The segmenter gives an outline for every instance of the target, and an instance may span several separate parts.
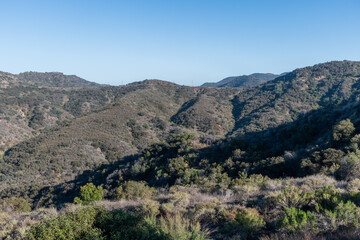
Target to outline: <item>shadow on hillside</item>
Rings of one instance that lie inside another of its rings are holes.
[[[231,100],[232,107],[233,105],[232,112],[233,117],[235,120],[235,124],[233,128],[227,135],[227,137],[229,137],[233,135],[236,131],[250,123],[253,118],[254,117],[250,115],[253,113],[259,112],[260,110],[266,106],[268,106],[271,102],[268,103],[264,105],[260,105],[260,106],[251,110],[252,111],[247,114],[247,117],[244,117],[240,118],[244,108],[248,103],[245,101],[241,103],[236,102],[238,101],[236,97]]]
[[[78,193],[81,186],[85,185],[86,183],[91,182],[96,185],[107,184],[115,188],[118,183],[114,181],[110,182],[106,182],[108,175],[104,177],[104,173],[108,173],[110,174],[137,158],[140,155],[131,155],[123,157],[117,161],[112,163],[102,165],[95,169],[91,170],[86,170],[81,174],[77,175],[75,179],[70,181],[53,186],[49,187],[45,187],[41,189],[38,193],[33,199],[34,201],[33,206],[36,208],[40,207],[44,205],[53,204],[56,206],[60,206],[65,203],[72,203],[75,197]]]
[[[291,151],[295,153],[299,153],[303,157],[318,149],[331,147],[331,143],[330,139],[332,128],[337,122],[343,119],[350,118],[358,129],[360,126],[360,103],[356,102],[350,107],[344,104],[311,111],[298,117],[295,121],[262,131],[256,132],[251,132],[241,136],[218,143],[202,149],[197,149],[198,153],[199,159],[207,159],[210,163],[221,162],[232,156],[233,149],[240,149],[247,152],[248,158],[252,163],[261,161],[269,157],[283,156],[286,151]],[[39,207],[43,205],[53,204],[59,206],[64,203],[73,202],[74,197],[78,194],[79,188],[88,182],[92,182],[96,185],[106,184],[110,186],[109,189],[114,189],[118,183],[117,181],[109,181],[108,177],[119,169],[128,167],[130,162],[138,158],[141,154],[124,157],[113,163],[105,164],[94,170],[85,171],[73,180],[59,185],[53,186],[53,190],[49,187],[42,188],[34,199],[34,206]],[[295,157],[289,166],[283,170],[284,172],[274,171],[279,175],[269,177],[299,176],[298,170],[300,159]],[[235,173],[232,177],[236,177]]]
[[[190,100],[184,103],[177,112],[177,113],[172,116],[170,120],[172,122],[177,123],[180,121],[178,120],[182,121],[181,120],[180,118],[179,120],[179,115],[184,112],[185,112],[189,109],[195,105],[198,100],[198,97],[195,98]]]
[[[257,132],[250,132],[237,137],[233,148],[238,148],[252,154],[249,158],[254,162],[263,160],[269,157],[280,156],[284,156],[286,151],[292,152],[299,156],[298,158],[294,158],[291,166],[294,169],[287,169],[286,176],[299,176],[299,172],[295,171],[299,169],[300,157],[307,156],[312,152],[324,148],[333,147],[331,141],[332,129],[335,124],[341,120],[348,118],[352,121],[357,129],[360,127],[360,103],[354,100],[351,105],[347,100],[341,104],[329,106],[328,107],[310,111],[299,116],[295,121],[282,124],[276,127]]]

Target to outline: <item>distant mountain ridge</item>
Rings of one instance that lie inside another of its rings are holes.
[[[287,73],[284,73],[279,75],[270,73],[254,73],[250,75],[234,76],[225,78],[222,80],[218,82],[213,83],[209,82],[203,84],[202,86],[205,87],[254,87],[266,82],[274,79]]]
[[[62,73],[58,72],[47,72],[43,73],[37,72],[25,72],[17,75],[20,81],[24,83],[33,84],[38,86],[53,87],[94,87],[99,86],[101,85],[94,82],[91,82],[81,78],[75,75],[66,75]]]
[[[4,72],[0,72],[0,88],[5,88],[17,86],[26,86],[31,85],[41,87],[55,87],[62,88],[97,87],[103,85],[88,81],[75,75],[66,75],[62,73],[58,72],[47,72],[43,73],[39,72],[34,72],[26,72],[18,74],[13,74]]]

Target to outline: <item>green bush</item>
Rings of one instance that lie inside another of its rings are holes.
[[[334,210],[336,206],[340,204],[343,199],[342,195],[338,192],[334,186],[331,185],[315,191],[309,194],[310,201],[315,208],[314,210],[317,212],[323,213],[327,210],[331,210],[330,211]]]
[[[281,230],[285,230],[292,233],[293,232],[305,231],[308,230],[315,229],[315,215],[309,212],[306,212],[300,209],[294,208],[289,208],[285,209],[285,215],[281,218],[280,219],[280,224]]]
[[[350,228],[357,229],[360,225],[360,209],[353,202],[349,201],[345,203],[341,202],[337,205],[333,211],[326,211],[325,215],[328,221],[328,225],[332,227],[333,228],[330,230],[335,230],[343,226]]]
[[[227,214],[227,217],[230,221],[226,223],[224,230],[225,235],[234,235],[241,239],[247,239],[256,235],[267,225],[256,209],[248,208],[240,208],[236,208],[231,211]]]
[[[101,239],[101,230],[93,226],[95,222],[97,214],[99,213],[99,209],[95,208],[85,208],[73,213],[66,214],[50,220],[48,220],[36,226],[32,226],[27,232],[23,240],[37,240],[41,239],[52,240],[69,240],[92,239]]]
[[[250,234],[256,233],[257,232],[262,228],[265,226],[265,222],[263,219],[255,209],[243,209],[237,213],[235,219],[236,224],[238,224],[245,231]]]
[[[243,186],[249,184],[257,185],[261,187],[264,187],[266,183],[270,178],[266,176],[264,176],[260,174],[253,174],[249,176],[248,175],[247,173],[243,171],[244,172],[239,172],[239,177],[232,180],[231,185],[233,187],[239,186]]]
[[[36,226],[32,226],[25,234],[24,240],[37,240],[41,239],[52,240],[80,240],[84,239],[99,240],[186,240],[205,240],[207,235],[202,231],[199,222],[192,222],[183,216],[178,215],[173,217],[161,218],[158,220],[154,217],[145,216],[120,210],[107,211],[99,208],[91,207],[86,207],[72,213],[65,214],[50,220],[45,221]]]
[[[355,130],[355,128],[353,124],[350,120],[350,119],[340,121],[337,125],[334,126],[332,136],[334,141],[338,142],[342,142],[349,141],[352,135]]]
[[[81,204],[86,205],[92,202],[102,200],[103,196],[103,188],[100,186],[96,187],[93,183],[89,183],[84,186],[83,185],[80,189],[79,197],[75,197],[74,202],[76,204]]]
[[[97,220],[95,226],[101,229],[103,239],[114,240],[134,240],[138,239],[159,240],[164,240],[171,239],[155,222],[151,222],[147,221],[140,215],[130,213],[119,210],[113,211],[103,211],[98,215]]]
[[[144,182],[130,181],[126,181],[123,185],[118,187],[116,190],[116,198],[119,199],[135,200],[140,199],[146,199],[150,198],[154,195],[156,191],[155,189],[148,186],[146,186]]]

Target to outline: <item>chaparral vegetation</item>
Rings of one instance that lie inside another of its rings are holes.
[[[262,74],[229,78],[222,82],[198,87],[188,87],[157,80],[148,80],[117,87],[98,85],[79,78],[58,73],[25,73],[17,75],[0,72],[0,239],[182,239],[186,240],[227,239],[360,239],[360,62],[343,61],[325,63],[299,69],[282,75]],[[257,79],[258,84],[247,84],[252,79]]]

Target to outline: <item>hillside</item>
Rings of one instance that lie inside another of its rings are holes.
[[[38,95],[34,104],[26,106],[32,115],[14,112],[9,121],[4,119],[5,127],[2,129],[8,129],[12,121],[23,124],[25,130],[21,131],[24,137],[18,138],[18,142],[31,136],[33,129],[55,126],[57,121],[59,126],[45,131],[35,138],[8,149],[4,155],[2,168],[3,178],[18,180],[14,175],[27,179],[28,172],[22,173],[24,169],[33,169],[34,173],[53,179],[54,175],[58,176],[57,181],[68,180],[84,170],[102,163],[115,160],[119,157],[135,153],[151,144],[163,141],[165,136],[176,128],[184,128],[216,138],[227,136],[234,137],[267,130],[296,120],[313,110],[319,110],[354,98],[358,92],[359,62],[331,62],[297,70],[260,86],[246,90],[238,90],[230,88],[198,88],[184,87],[156,80],[140,82],[121,87],[109,87],[64,91],[35,89]],[[8,105],[14,109],[22,104],[19,100],[29,102],[24,94],[27,88],[22,91],[22,97]],[[44,106],[44,100],[48,98],[48,105],[55,104],[53,108]],[[57,109],[56,117],[49,115]],[[14,142],[7,140],[2,143],[16,143],[16,137]],[[66,121],[62,124],[59,120]],[[56,165],[48,164],[52,162]]]
[[[17,86],[22,86],[22,87],[30,85],[41,87],[47,87],[70,88],[95,87],[101,86],[102,85],[92,82],[90,82],[74,75],[66,75],[62,73],[58,72],[48,72],[44,73],[36,72],[26,72],[18,74],[12,74],[4,72],[0,72],[0,88],[7,88]]]
[[[360,73],[359,66],[359,62],[354,62],[344,61],[342,62],[331,62],[299,69],[260,86],[250,89],[234,99],[234,115],[236,122],[235,131],[241,134],[249,132],[258,131],[277,126],[282,123],[294,121],[300,116],[312,110],[320,109],[339,104],[350,99],[354,99],[359,90],[358,84]]]
[[[80,116],[70,121],[64,121],[58,126],[44,131],[38,136],[15,146],[5,152],[1,169],[3,182],[19,184],[19,180],[29,183],[33,181],[53,184],[73,179],[77,174],[105,163],[113,162],[120,157],[136,153],[150,144],[162,141],[169,132],[185,127],[205,133],[223,136],[233,127],[229,94],[237,91],[227,90],[217,90],[183,87],[170,83],[158,81],[147,81],[133,84],[122,87],[110,87],[109,91],[123,94],[111,102],[84,116]],[[181,122],[181,116],[187,117],[183,106],[199,117],[197,118],[191,115],[192,121],[188,123]],[[196,106],[205,106],[205,109],[187,105],[191,102]],[[225,101],[229,109],[222,110],[221,108]],[[80,100],[81,92],[77,92],[76,98]],[[73,117],[77,113],[70,109]],[[207,129],[208,123],[212,123],[211,128]],[[32,175],[38,175],[36,179],[32,179]],[[200,116],[204,109],[206,114]],[[72,101],[71,96],[68,101]],[[202,99],[207,99],[205,103]],[[66,110],[67,105],[63,105]]]
[[[111,103],[124,94],[124,91],[132,91],[132,88],[124,89],[107,86],[102,86],[88,82],[75,76],[69,76],[58,73],[34,73],[34,72],[17,75],[1,72],[0,78],[0,154],[11,146],[24,140],[37,135],[44,128],[55,126],[62,122],[81,116],[103,106]]]
[[[264,83],[268,81],[270,81],[282,75],[277,75],[269,73],[256,73],[249,75],[245,75],[232,77],[228,77],[218,82],[212,83],[205,83],[201,86],[206,87],[254,87]]]
[[[89,87],[93,87],[100,86],[98,83],[90,82],[74,75],[65,75],[59,72],[49,72],[45,73],[35,72],[25,72],[17,75],[19,81],[22,85],[27,84],[43,87],[55,87],[70,88]]]
[[[306,231],[309,236],[342,239],[348,234],[350,240],[359,237],[357,220],[360,216],[359,196],[360,192],[360,102],[360,62],[336,61],[298,69],[257,86],[248,88],[216,87],[188,87],[157,80],[148,80],[117,87],[103,87],[71,89],[41,88],[35,86],[11,87],[2,92],[4,122],[28,127],[29,134],[11,143],[5,138],[4,144],[8,144],[0,163],[0,196],[5,199],[24,199],[34,208],[54,206],[58,207],[81,198],[82,187],[89,182],[101,187],[101,196],[114,202],[104,202],[107,216],[117,216],[119,209],[146,216],[168,219],[179,215],[211,230],[201,232],[213,239],[259,239],[262,235],[266,239],[286,239],[290,236],[300,237]],[[46,125],[45,117],[29,125],[35,117],[21,117],[20,111],[31,109],[32,116],[40,116],[34,109],[38,109],[46,117],[44,101],[62,112],[55,123]],[[14,75],[2,75],[6,81],[10,81]],[[104,229],[97,217],[94,224],[100,224],[99,229]]]

